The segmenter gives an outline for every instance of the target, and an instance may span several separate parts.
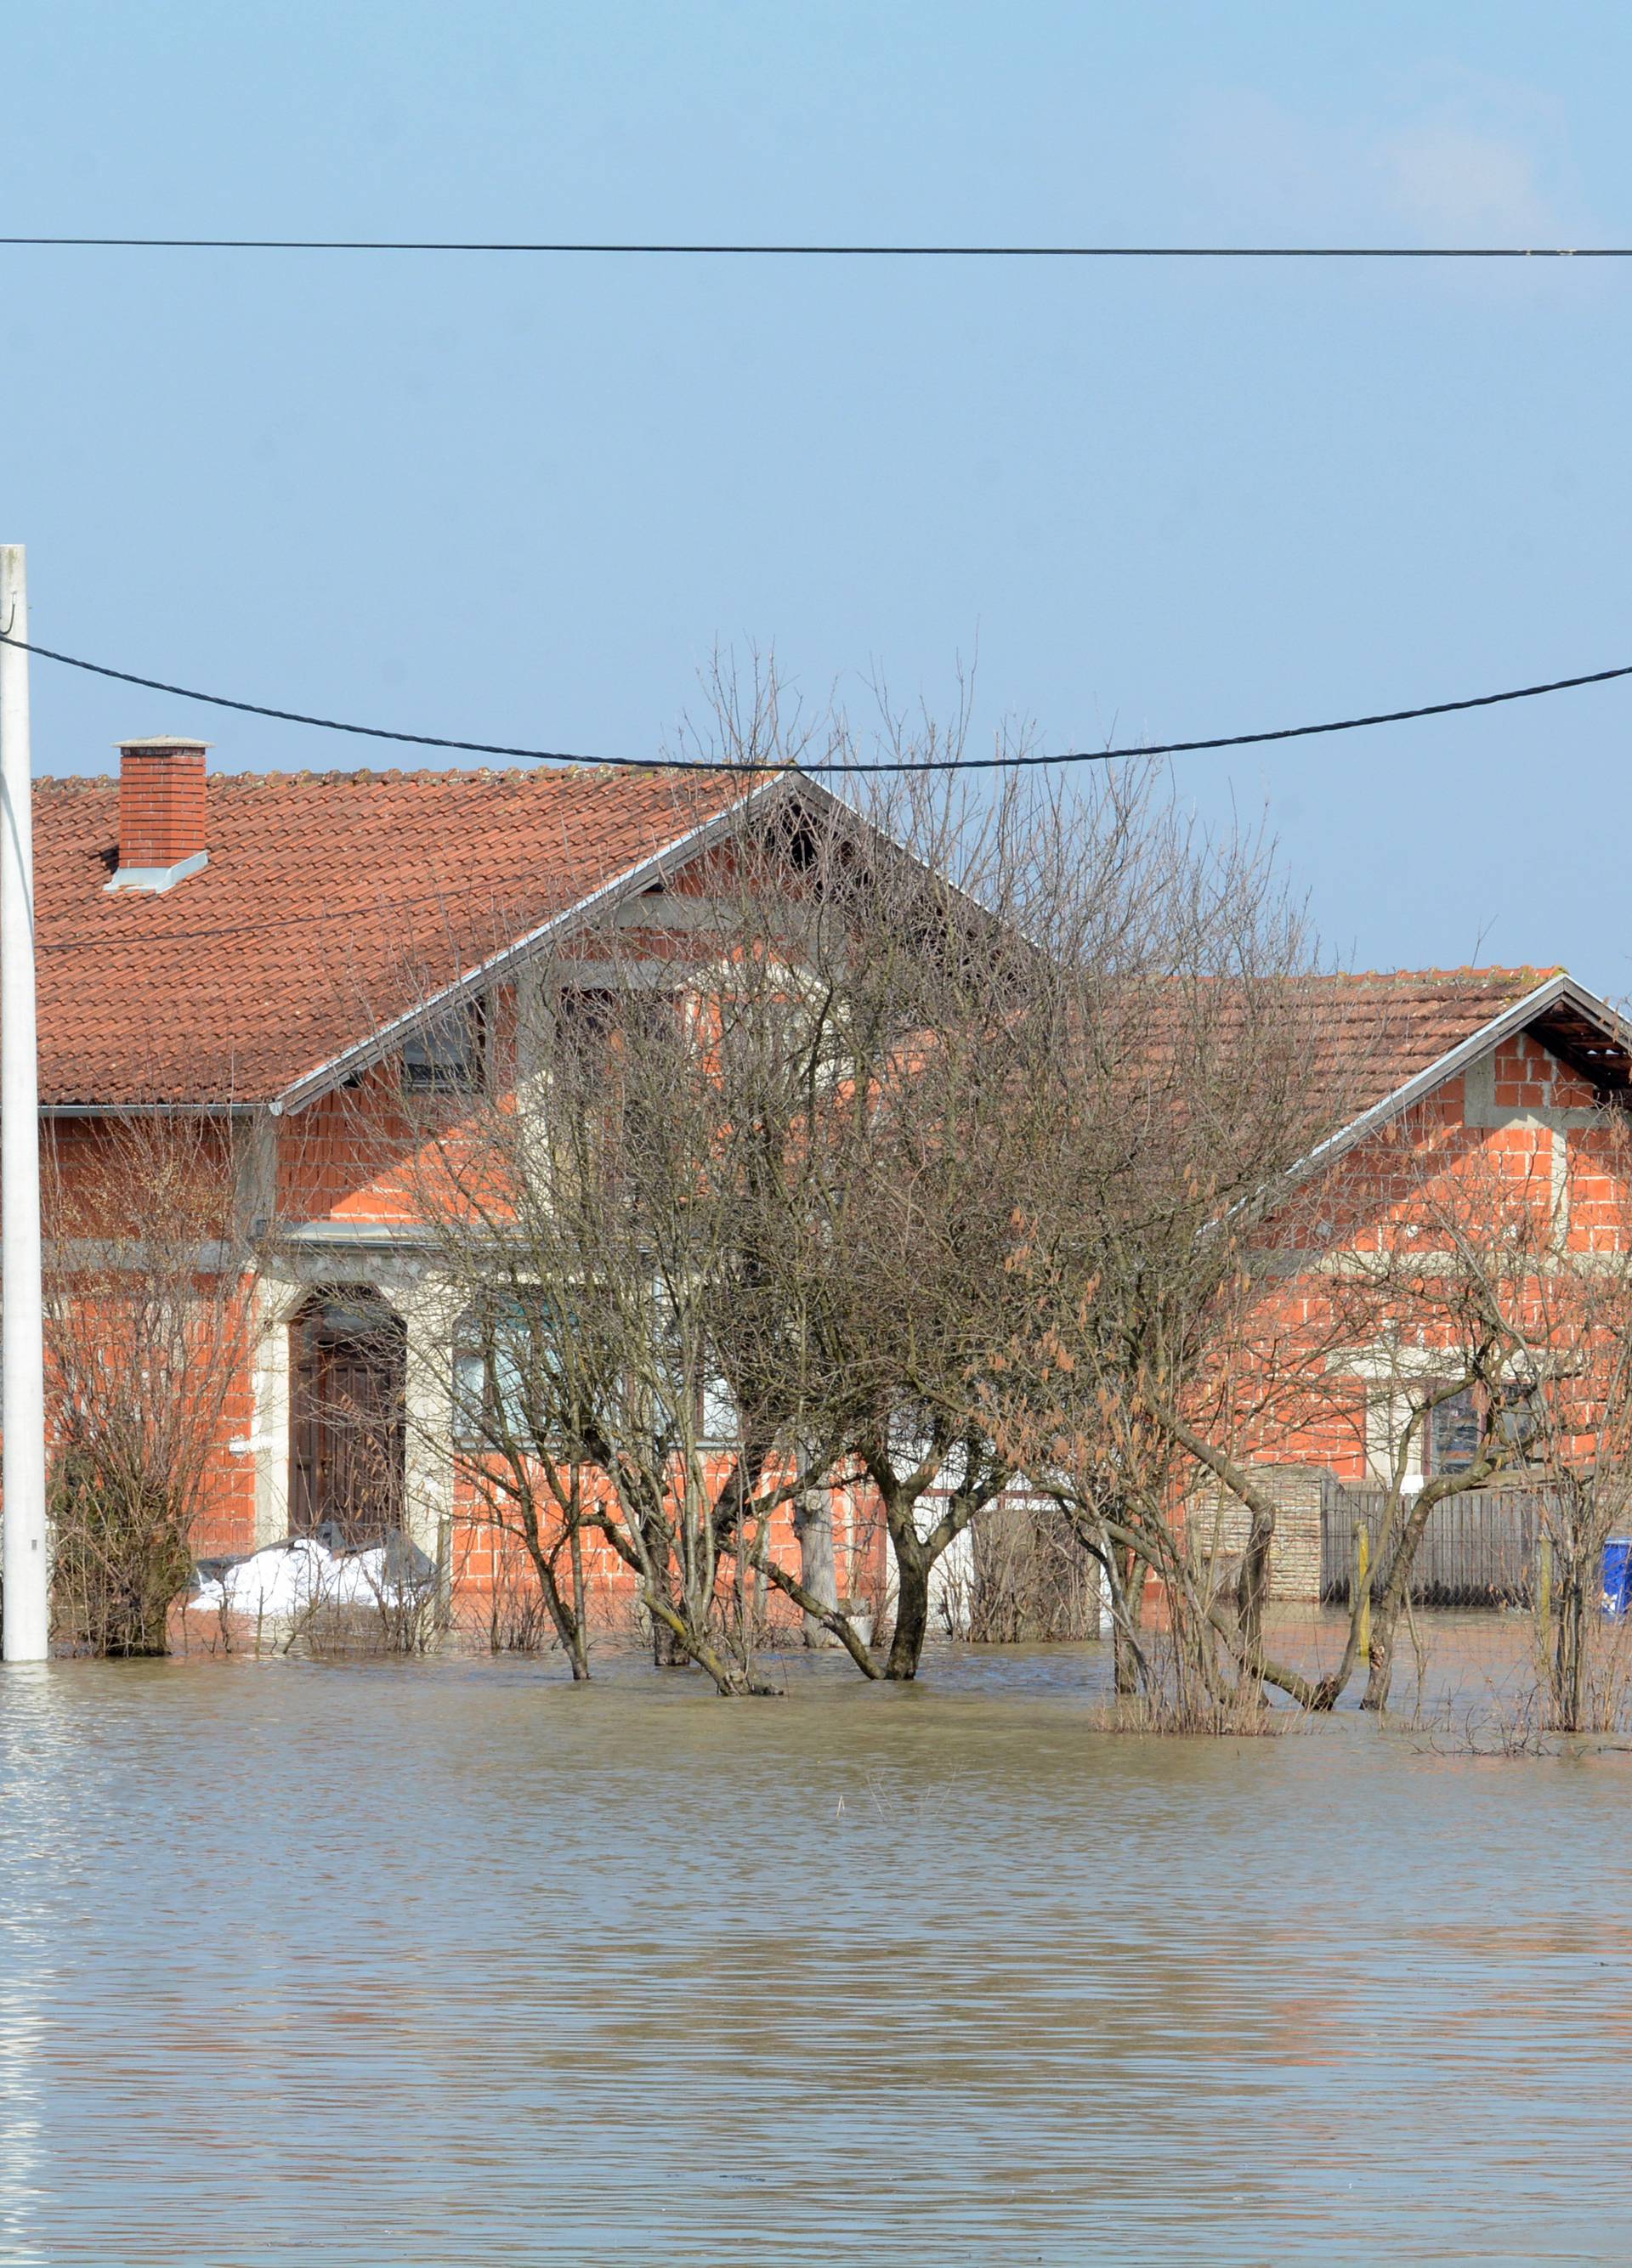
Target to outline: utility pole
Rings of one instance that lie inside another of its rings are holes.
[[[0,1241],[3,1244],[0,1322],[0,1359],[3,1373],[4,1608],[0,1649],[6,1661],[44,1660],[48,1651],[48,1590],[45,1478],[41,1249],[28,655],[14,644],[0,643]],[[28,635],[24,546],[0,544],[0,632],[26,643]]]

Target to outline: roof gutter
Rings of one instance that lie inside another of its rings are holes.
[[[192,1101],[157,1103],[53,1100],[41,1103],[40,1113],[41,1119],[119,1117],[210,1116],[247,1117],[267,1107],[263,1102],[240,1099],[229,1101]]]

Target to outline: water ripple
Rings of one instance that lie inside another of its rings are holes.
[[[1628,1762],[1427,1757],[1352,1720],[1276,1742],[1161,1744],[1097,1732],[1077,1654],[960,1659],[919,1691],[878,1693],[802,1671],[777,1704],[724,1705],[685,1679],[622,1675],[585,1693],[509,1666],[63,1665],[0,1679],[0,2263],[558,2263],[624,2260],[722,2268],[804,2260],[942,2263],[1621,2261],[1632,2252],[1625,2126],[1632,2003]]]

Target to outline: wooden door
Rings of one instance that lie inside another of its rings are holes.
[[[402,1321],[374,1293],[343,1290],[317,1296],[291,1324],[291,1530],[302,1535],[331,1524],[340,1541],[354,1548],[376,1543],[402,1526],[405,1453],[405,1330]]]

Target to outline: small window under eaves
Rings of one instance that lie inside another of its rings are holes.
[[[402,1058],[403,1087],[408,1092],[474,1093],[484,1086],[485,1024],[480,1003],[462,1003],[430,1019],[404,1043]]]

